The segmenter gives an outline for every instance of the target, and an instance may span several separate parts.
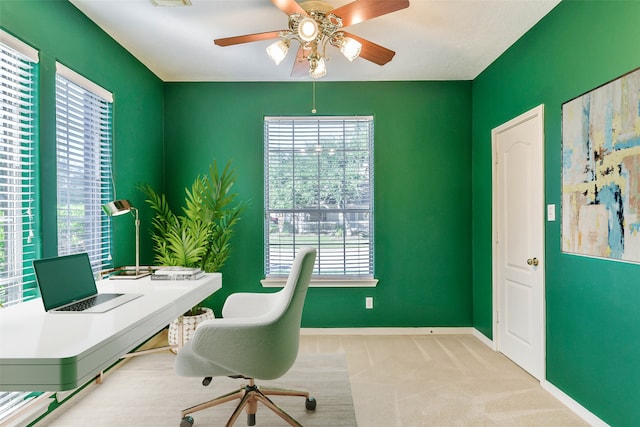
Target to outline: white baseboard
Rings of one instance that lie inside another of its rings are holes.
[[[494,351],[498,350],[497,349],[494,341],[485,336],[483,333],[474,328],[473,329],[473,333],[474,337],[478,338],[480,341]]]
[[[551,394],[551,395],[592,426],[597,427],[609,427],[606,423],[585,408],[566,394],[545,379],[540,381],[540,383],[542,388]],[[496,343],[487,337],[481,332],[474,328],[473,335],[490,348],[495,351],[497,351]]]
[[[301,328],[301,335],[443,335],[472,334],[473,328],[469,327],[370,327],[363,328]]]
[[[541,383],[542,388],[549,392],[550,394],[561,402],[593,427],[608,427],[610,426],[581,405],[569,396],[549,382],[544,379]]]

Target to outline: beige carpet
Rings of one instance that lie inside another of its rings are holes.
[[[185,408],[237,389],[244,381],[217,377],[208,388],[201,385],[201,379],[179,377],[173,373],[174,354],[163,352],[134,358],[106,378],[105,382],[75,401],[53,412],[51,416],[37,424],[37,426],[64,427],[85,426],[98,427],[149,426],[158,427],[165,426],[178,427],[180,423],[180,411]],[[306,411],[304,398],[274,396],[272,400],[306,427],[320,426],[351,427],[356,425],[349,381],[344,354],[300,354],[293,368],[283,377],[278,380],[258,383],[276,387],[308,390],[318,403],[316,411]],[[195,421],[194,427],[205,426],[223,426],[235,408],[236,402],[229,403],[193,414]],[[256,419],[258,427],[282,426],[287,424],[260,403]],[[246,426],[246,415],[242,414],[234,425]]]
[[[543,389],[540,383],[503,355],[492,350],[473,335],[346,335],[302,336],[300,349],[301,353],[346,353],[357,423],[362,427],[583,427],[589,425]]]
[[[472,335],[302,335],[300,350],[300,363],[291,374],[293,378],[282,380],[289,384],[306,386],[318,399],[317,413],[306,414],[303,399],[287,399],[279,403],[306,427],[355,426],[353,411],[359,427],[587,427],[587,423],[542,388],[539,382],[501,354],[492,350]],[[39,426],[168,426],[179,427],[179,410],[217,394],[213,390],[200,386],[198,379],[180,378],[172,374],[172,358],[168,353],[141,357],[109,376],[105,382],[54,421]],[[233,409],[230,403],[195,415],[196,427],[221,427]],[[284,426],[283,422],[274,418],[263,408],[259,408],[257,426]],[[234,380],[224,380],[233,383],[220,387],[226,392],[234,388]],[[246,426],[245,419],[239,419],[235,426]],[[345,371],[345,356],[349,375]],[[336,384],[336,394],[330,389]]]

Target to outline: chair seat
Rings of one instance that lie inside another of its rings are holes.
[[[192,342],[187,342],[179,351],[180,357],[176,358],[174,368],[175,372],[180,376],[195,377],[203,377],[207,376],[211,377],[228,376],[241,375],[241,373],[235,372],[219,365],[208,359],[202,358],[194,353],[192,347]]]

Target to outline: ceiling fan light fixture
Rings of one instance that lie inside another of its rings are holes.
[[[348,37],[344,37],[340,45],[340,50],[343,55],[350,61],[352,61],[357,58],[360,54],[362,46],[360,42],[352,38]]]
[[[359,57],[378,65],[384,65],[394,57],[395,52],[365,39],[343,31],[342,29],[364,21],[404,9],[409,6],[409,0],[354,0],[336,9],[325,0],[271,0],[278,8],[288,16],[288,30],[270,31],[216,39],[214,43],[219,46],[228,46],[257,41],[273,40],[266,50],[268,55],[277,66],[282,62],[288,53],[292,39],[300,44],[293,66],[291,77],[298,77],[307,71],[312,79],[319,79],[327,74],[326,61],[330,60],[326,53],[326,47],[329,45],[339,50],[350,62]],[[189,2],[193,0],[151,0],[158,2],[166,1]]]
[[[306,42],[310,42],[316,39],[319,33],[319,29],[318,24],[315,20],[309,17],[305,17],[299,21],[298,26],[298,35],[302,40]]]
[[[311,78],[316,79],[324,77],[327,73],[326,65],[323,57],[318,59],[314,59],[310,60],[310,68],[309,73]]]
[[[269,57],[273,60],[276,65],[279,65],[286,56],[288,52],[290,45],[290,40],[285,39],[283,40],[279,40],[273,43],[266,48],[267,53]]]

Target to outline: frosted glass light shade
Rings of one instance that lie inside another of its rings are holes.
[[[327,74],[327,71],[325,62],[324,58],[321,58],[317,60],[315,68],[313,67],[310,68],[310,76],[315,79],[317,79],[323,77]]]
[[[349,37],[345,37],[342,42],[340,46],[340,50],[343,55],[350,61],[352,61],[357,58],[360,54],[362,46],[362,44],[356,40]]]
[[[301,39],[307,42],[313,41],[317,38],[319,31],[317,22],[313,19],[308,17],[303,19],[299,22],[298,29],[298,34]]]
[[[268,56],[273,60],[276,65],[279,65],[286,56],[288,52],[289,46],[288,40],[279,40],[268,46],[266,49]]]

